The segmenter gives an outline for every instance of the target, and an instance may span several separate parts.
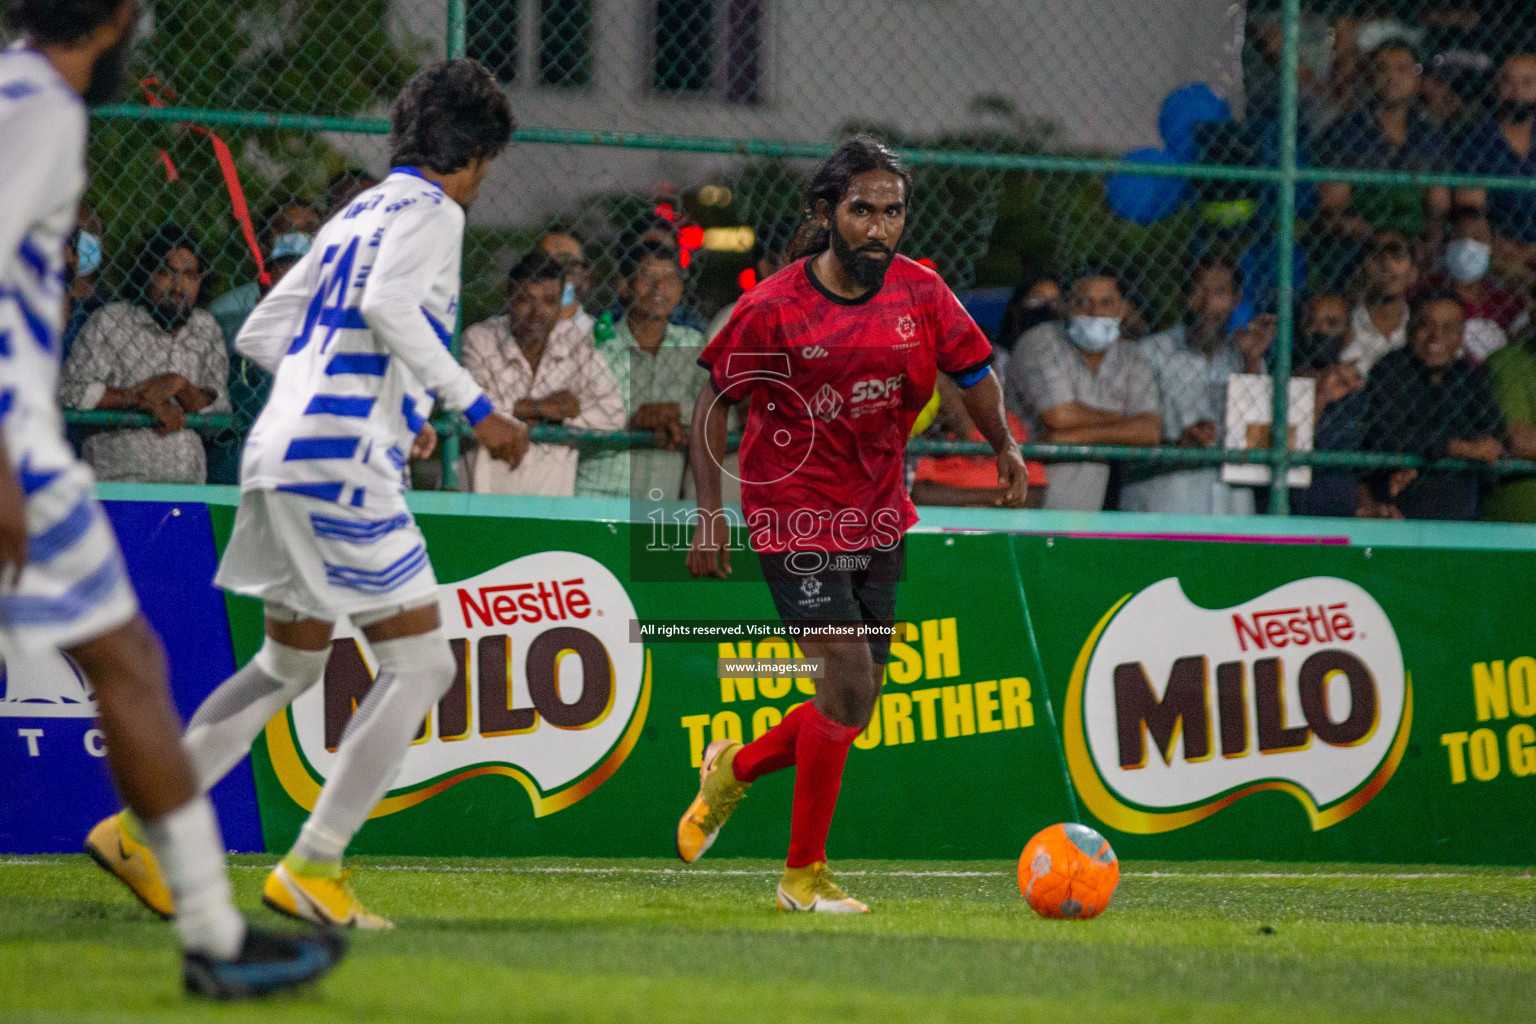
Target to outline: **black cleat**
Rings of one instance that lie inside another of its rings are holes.
[[[230,960],[218,960],[201,953],[186,953],[184,961],[183,983],[189,993],[214,999],[227,1000],[254,998],[296,988],[320,978],[339,962],[346,951],[346,940],[338,933],[325,930],[303,935],[277,933],[248,927],[240,955]]]

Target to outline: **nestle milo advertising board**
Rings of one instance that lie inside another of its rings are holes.
[[[1020,538],[1018,552],[1075,794],[1086,820],[1105,830],[1123,856],[1526,863],[1536,859],[1536,829],[1531,812],[1536,781],[1536,659],[1524,581],[1536,567],[1529,553],[1313,544],[1237,544],[1178,541]]]
[[[910,535],[897,629],[878,711],[850,759],[831,844],[834,857],[1011,857],[1043,825],[1077,817],[1102,829],[1125,857],[1528,862],[1536,851],[1528,790],[1536,781],[1536,652],[1519,581],[1536,560],[1522,552],[921,532]],[[440,583],[441,611],[461,667],[459,681],[426,722],[391,790],[356,843],[358,852],[489,855],[670,855],[676,819],[696,791],[699,754],[714,737],[755,738],[815,691],[812,679],[720,677],[720,657],[791,657],[752,555],[738,554],[731,583],[689,579],[680,549],[637,555],[627,523],[421,515]],[[323,783],[346,723],[372,678],[370,652],[355,631],[338,633],[326,680],[269,725],[253,759],[266,843],[275,850],[288,844]],[[711,855],[782,855],[793,773],[760,780]],[[634,638],[632,621],[740,623],[722,639]],[[229,602],[235,650],[243,658],[259,643],[259,610]],[[230,509],[213,508],[216,535],[227,534]]]

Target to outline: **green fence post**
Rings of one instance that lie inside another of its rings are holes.
[[[446,57],[451,60],[465,56],[467,44],[466,39],[466,0],[447,0],[447,17]],[[460,455],[460,440],[458,432],[454,430],[441,439],[442,490],[454,490],[458,489],[457,466]],[[461,307],[459,321],[456,325],[451,347],[454,358],[458,361],[461,352],[462,312]]]
[[[1294,270],[1297,169],[1299,39],[1300,0],[1283,0],[1283,38],[1280,109],[1280,171],[1277,250],[1278,260],[1277,329],[1271,373],[1273,384],[1272,428],[1272,475],[1269,510],[1272,514],[1289,514],[1288,472],[1290,465],[1288,418],[1289,412],[1288,386],[1291,373],[1292,341],[1295,333],[1294,312]]]
[[[466,53],[466,0],[447,0],[447,27],[446,54],[448,59],[452,60],[464,57]]]

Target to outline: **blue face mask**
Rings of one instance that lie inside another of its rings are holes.
[[[566,281],[563,288],[561,300],[562,306],[570,306],[576,302],[576,290],[574,285],[571,281]]]
[[[99,237],[81,230],[76,237],[76,251],[78,259],[77,276],[82,277],[89,276],[97,272],[102,266],[103,256],[101,241]]]

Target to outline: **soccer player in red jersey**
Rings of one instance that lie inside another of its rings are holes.
[[[991,345],[935,271],[897,254],[908,214],[912,182],[899,157],[873,137],[860,136],[845,143],[812,178],[805,208],[811,231],[798,260],[749,291],[700,360],[712,373],[697,400],[691,424],[691,453],[700,515],[687,562],[693,576],[728,577],[730,522],[721,509],[720,474],[726,452],[728,406],[750,400],[740,455],[743,512],[776,608],[806,656],[825,663],[814,697],[750,744],[718,739],[703,752],[700,793],[678,825],[677,848],[685,863],[702,857],[755,778],[794,765],[796,773],[789,853],[776,899],[782,909],[860,914],[869,908],[840,889],[827,867],[825,846],[849,748],[870,720],[882,689],[902,558],[902,536],[918,517],[904,485],[903,461],[908,434],[942,370],[960,386],[968,413],[996,452],[1004,506],[1022,507],[1027,489],[1027,467],[1007,427],[1000,384],[990,368]]]

